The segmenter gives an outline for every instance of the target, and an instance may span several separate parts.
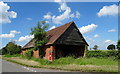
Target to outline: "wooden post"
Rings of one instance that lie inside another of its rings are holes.
[[[55,45],[53,45],[53,59],[54,61],[56,56],[55,53]]]
[[[87,44],[86,46],[85,44],[84,56],[82,57],[86,57],[86,51],[88,48]]]

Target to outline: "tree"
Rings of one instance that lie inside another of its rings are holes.
[[[21,46],[19,46],[12,42],[9,42],[3,49],[2,47],[2,52],[3,56],[5,54],[11,54],[9,55],[17,54],[21,53]]]
[[[118,50],[120,50],[120,40],[118,40],[117,45],[116,45]]]
[[[12,55],[16,52],[14,51],[16,47],[13,42],[9,42],[6,47],[7,49],[8,54]]]
[[[45,51],[40,48],[45,45],[48,41],[46,35],[46,30],[47,30],[49,25],[48,24],[47,25],[45,21],[39,22],[41,21],[38,21],[37,26],[33,28],[31,28],[31,33],[30,34],[34,35],[35,45],[34,50],[40,50],[40,55],[42,58],[45,53]]]
[[[115,45],[111,44],[106,48],[109,50],[115,50]]]
[[[2,55],[7,54],[7,50],[6,47],[3,47],[1,50]]]
[[[94,45],[93,49],[96,50],[98,50],[98,46],[96,45]]]

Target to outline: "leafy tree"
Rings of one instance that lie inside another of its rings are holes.
[[[2,55],[2,50],[0,48],[0,55]]]
[[[106,48],[109,50],[115,50],[115,45],[111,44]]]
[[[46,35],[46,30],[47,30],[49,25],[48,24],[47,25],[45,21],[39,22],[41,21],[38,21],[37,26],[36,26],[33,28],[31,28],[31,33],[30,34],[34,35],[35,45],[34,50],[40,50],[40,55],[42,58],[45,53],[46,52],[42,49],[40,48],[43,46],[48,42]]]
[[[9,42],[6,47],[7,49],[8,54],[13,55],[15,51],[14,51],[16,47],[13,42]]]
[[[120,50],[120,40],[118,40],[117,45],[116,45],[118,50]]]
[[[7,50],[6,47],[3,47],[1,50],[2,55],[7,54]]]
[[[3,49],[2,47],[2,52],[3,56],[5,54],[11,54],[9,55],[17,54],[21,53],[21,46],[19,46],[12,42],[9,42]]]
[[[96,50],[98,50],[98,46],[96,45],[94,45],[93,49]]]

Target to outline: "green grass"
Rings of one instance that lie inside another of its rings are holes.
[[[72,57],[66,57],[54,60],[53,62],[42,59],[39,59],[32,57],[30,60],[36,61],[40,63],[42,65],[55,65],[53,66],[65,65],[73,64],[80,65],[95,65],[99,66],[104,65],[118,65],[118,60],[114,60],[110,58],[79,58],[75,59]]]
[[[40,59],[32,57],[31,60],[36,61],[40,63],[40,65],[50,65],[52,62],[44,59]]]
[[[83,57],[79,58],[76,59],[72,57],[65,57],[57,59],[52,62],[47,60],[35,58],[33,57],[30,59],[27,60],[31,60],[39,62],[41,65],[66,65],[70,64],[83,65],[99,65],[97,66],[102,65],[118,65],[118,60],[115,60],[111,58],[94,58],[96,57],[92,58],[81,58]],[[16,55],[3,55],[3,57],[9,57],[7,58],[12,57],[19,57],[25,59],[27,59],[26,57],[19,54],[14,54]]]
[[[62,65],[73,64],[73,62],[76,60],[72,57],[67,57],[63,58],[60,58],[55,60],[50,64],[55,65]]]
[[[62,70],[73,71],[88,72],[118,72],[118,60],[114,60],[113,58],[94,58],[96,57],[92,58],[81,58],[83,57],[79,58],[76,59],[72,57],[65,57],[57,59],[53,61],[52,62],[47,60],[35,58],[33,57],[30,59],[28,59],[27,63],[30,63],[31,60],[37,62],[38,62],[39,65],[34,65],[34,66],[29,64],[29,65],[24,63],[17,60],[18,58],[22,60],[26,60],[27,58],[25,56],[17,55],[11,55],[13,56],[8,55],[4,55],[3,58],[6,57],[4,58],[8,60],[8,61],[16,63],[22,65],[30,67],[39,68],[44,68],[57,69]],[[14,57],[14,61],[13,59],[12,57]],[[16,57],[16,61],[15,59]]]
[[[22,55],[20,54],[16,54],[12,55],[6,54],[7,55],[3,55],[3,57],[9,57],[7,58],[12,57],[20,57]]]
[[[118,61],[117,60],[113,60],[109,58],[77,58],[79,59],[75,59],[74,64],[83,65],[118,65]]]

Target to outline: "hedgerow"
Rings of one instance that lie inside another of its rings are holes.
[[[104,58],[113,57],[115,59],[120,59],[120,57],[119,50],[87,50],[86,55],[86,57],[90,58],[91,57]]]

